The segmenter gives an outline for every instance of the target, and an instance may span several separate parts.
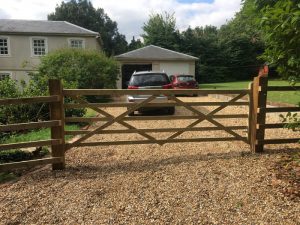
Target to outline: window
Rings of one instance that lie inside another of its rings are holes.
[[[47,39],[45,38],[41,38],[35,37],[31,39],[32,52],[32,56],[41,56],[46,54],[48,50],[47,47]]]
[[[7,37],[0,37],[0,56],[8,56],[9,54],[9,38]]]
[[[85,46],[84,40],[82,39],[69,39],[69,46],[72,48],[81,48],[81,49],[85,47],[84,44]]]
[[[4,80],[5,79],[11,78],[11,73],[9,72],[0,72],[0,81]]]

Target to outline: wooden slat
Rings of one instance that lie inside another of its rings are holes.
[[[300,90],[300,86],[270,86],[266,89],[269,91],[298,91]]]
[[[15,149],[19,148],[36,147],[44,146],[57,145],[61,143],[61,140],[57,139],[51,139],[49,140],[36,141],[26,142],[22,142],[10,144],[1,144],[0,147],[0,151],[5,150]]]
[[[160,128],[154,129],[156,128],[150,129],[139,129],[141,128],[135,129],[131,129],[123,130],[125,129],[113,130],[102,130],[97,132],[96,134],[111,134],[130,133],[136,133],[141,131],[144,132],[168,132],[187,131],[214,131],[223,130],[222,128],[216,127],[194,127],[190,128]],[[71,131],[65,131],[65,135],[72,135],[85,134],[90,132],[90,130],[73,130]],[[234,130],[244,130],[248,128],[247,126],[227,126],[227,128]]]
[[[58,120],[54,120],[52,121],[34,122],[26,123],[12,124],[4,125],[0,125],[0,132],[7,131],[12,131],[25,130],[32,129],[43,128],[47,128],[55,126],[59,126],[60,125],[60,121]]]
[[[154,95],[152,94],[159,95],[163,94],[166,95],[173,95],[186,94],[190,95],[195,94],[203,95],[212,94],[248,94],[249,90],[248,89],[236,90],[209,90],[197,89],[193,90],[187,89],[189,90],[183,89],[133,89],[127,90],[129,89],[64,89],[63,93],[64,93],[65,96],[77,96],[81,95],[85,96],[90,95],[111,95],[115,96],[126,95],[135,95],[133,94],[142,95]]]
[[[0,172],[5,171],[21,168],[28,167],[33,167],[33,166],[49,164],[54,163],[58,163],[62,161],[62,158],[56,157],[50,157],[52,158],[47,158],[32,160],[16,162],[1,164],[0,165]]]
[[[264,109],[266,113],[284,112],[296,112],[300,111],[300,107],[275,107],[277,108],[273,107],[275,108],[262,108],[259,110],[263,111]]]
[[[99,113],[103,115],[110,120],[114,119],[115,117],[112,115],[108,113],[102,109],[95,107],[90,107],[90,108]],[[118,123],[129,129],[135,129],[135,127],[122,120],[120,121],[118,121]],[[155,140],[155,138],[148,134],[144,132],[140,131],[137,132],[137,133],[146,138],[150,140]],[[82,103],[87,103],[86,100],[80,99],[79,97],[75,96],[71,97],[77,101],[77,102]]]
[[[298,143],[300,139],[300,137],[298,138],[282,139],[273,139],[257,140],[258,145],[259,144],[279,144],[294,143]]]
[[[0,99],[0,105],[7,105],[11,104],[15,105],[20,104],[27,104],[40,103],[44,103],[55,102],[59,101],[59,96],[53,95],[55,96],[41,96],[37,97],[19,98],[12,98]]]
[[[273,124],[260,124],[257,126],[262,127],[266,129],[270,129],[285,128],[283,127],[289,123],[275,123]]]
[[[234,137],[221,137],[219,138],[204,138],[184,139],[175,139],[155,140],[146,140],[126,141],[121,141],[101,142],[94,142],[80,143],[76,144],[76,147],[93,146],[97,146],[116,145],[122,145],[141,144],[153,144],[157,143],[161,144],[170,143],[174,143],[193,142],[208,142],[227,141],[237,141],[241,140]],[[242,141],[246,142],[248,138],[244,137],[243,136]],[[67,143],[68,148],[73,145],[72,144],[72,143],[68,144]]]
[[[136,103],[122,102],[124,103],[94,103],[80,104],[76,104],[72,103],[64,104],[65,109],[79,108],[83,108],[102,107],[100,108],[107,107],[131,107],[136,105]],[[232,106],[246,106],[250,104],[247,102],[186,102],[186,105],[193,106],[217,106],[221,105]],[[163,103],[149,103],[142,107],[163,107],[178,106],[178,103],[174,102],[165,102]]]
[[[157,96],[154,95],[150,96],[146,99],[135,106],[134,106],[118,116],[109,121],[87,134],[82,137],[81,137],[70,145],[69,146],[68,148],[74,147],[81,142],[82,142],[92,136],[98,131],[104,129],[109,126],[119,121],[122,121],[123,118],[130,113],[135,111],[136,109],[145,105],[156,98],[156,97]],[[152,140],[150,141],[154,141],[156,140]]]
[[[199,116],[132,116],[130,117],[126,117],[122,120],[127,121],[154,120],[182,120],[199,119]],[[101,117],[66,117],[65,120],[67,122],[86,122],[88,123],[100,121],[109,121],[110,119],[111,118]],[[237,118],[248,118],[248,115],[246,114],[235,114],[229,115],[231,114],[223,114],[225,115],[220,114],[222,115],[213,115],[209,117],[214,118],[220,119]]]
[[[236,138],[245,142],[247,142],[247,140],[245,141],[242,136],[235,132],[229,129],[217,121],[211,118],[210,115],[206,115],[192,107],[193,106],[186,105],[185,102],[182,101],[175,97],[172,97],[172,101],[173,100],[177,102],[184,107],[193,112],[196,114],[198,114],[201,119],[209,121],[209,122],[218,127],[222,128],[222,129]]]
[[[219,112],[225,108],[227,107],[224,105],[220,105],[222,106],[219,106],[215,109],[208,113],[207,116],[210,116],[212,119],[215,115],[215,114]],[[198,118],[198,119],[186,127],[194,127],[198,124],[205,120],[204,118]],[[230,102],[234,102],[238,100],[244,96],[246,95],[244,94],[240,94],[238,95],[233,98],[228,101]],[[183,132],[180,131],[174,134],[167,138],[169,139],[173,139],[177,137],[183,133]],[[246,116],[248,116],[247,114]]]

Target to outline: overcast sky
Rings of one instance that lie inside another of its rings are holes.
[[[219,26],[223,24],[228,20],[233,17],[236,12],[238,12],[241,6],[241,0],[91,0],[95,8],[103,8],[110,18],[118,23],[119,32],[127,36],[127,40],[131,40],[132,36],[139,37],[142,33],[142,27],[149,17],[149,14],[154,13],[161,13],[165,11],[170,13],[174,13],[177,20],[177,25],[180,30],[185,30],[188,26],[192,27],[206,25],[212,25]],[[46,20],[49,13],[54,12],[56,5],[61,3],[61,0],[0,0],[1,4],[0,13],[0,19],[31,19]]]

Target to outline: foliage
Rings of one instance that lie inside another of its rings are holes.
[[[253,0],[249,0],[244,3],[241,12],[237,13],[235,18],[219,29],[213,26],[198,27],[192,28],[190,27],[180,33],[176,27],[176,20],[174,14],[162,13],[164,14],[152,14],[147,22],[143,25],[144,34],[142,35],[146,44],[153,44],[173,50],[179,51],[199,58],[196,64],[196,79],[201,82],[217,82],[249,79],[256,75],[259,67],[263,61],[256,58],[263,53],[264,47],[264,43],[262,39],[256,23],[256,9]]]
[[[130,51],[135,50],[139,48],[143,47],[143,44],[140,39],[135,40],[135,39],[134,35],[131,41],[128,46],[128,50]]]
[[[300,5],[299,1],[291,0],[287,0],[269,1],[263,0],[265,1],[257,1],[257,4],[261,11],[263,15],[261,22],[261,26],[264,36],[266,43],[266,50],[264,53],[262,58],[272,64],[277,65],[277,70],[282,76],[286,78],[291,76],[295,77],[300,78],[300,53],[299,49],[300,43]]]
[[[294,113],[288,112],[285,116],[281,114],[280,117],[282,118],[282,122],[287,123],[285,126],[285,128],[292,129],[290,130],[296,131],[300,131],[300,117],[298,113]]]
[[[31,160],[31,159],[44,157],[45,155],[49,154],[49,152],[48,148],[44,147],[37,147],[34,151],[30,152],[31,151],[26,151],[18,149],[10,150],[5,150],[0,152],[0,163],[16,162],[21,161]]]
[[[93,88],[97,89],[108,88],[115,88],[119,68],[117,63],[114,59],[106,57],[104,54],[94,51],[75,49],[61,49],[50,53],[42,58],[39,66],[38,67],[38,72],[32,75],[34,81],[44,86],[47,85],[48,79],[58,79],[62,80],[64,87],[83,88]]]
[[[61,49],[50,53],[42,58],[39,66],[38,67],[38,72],[32,75],[32,79],[41,87],[47,90],[48,79],[61,79],[65,88],[88,88],[92,89],[115,88],[118,77],[119,69],[118,63],[112,58],[108,58],[102,53],[96,51],[76,49]],[[79,109],[66,110],[66,116],[74,115],[83,116],[86,111]],[[66,102],[70,102],[70,99],[66,98]],[[91,97],[88,99],[93,99],[96,97]]]
[[[48,112],[48,105],[43,103],[39,104],[28,104],[12,105],[2,106],[0,109],[0,124],[17,123],[33,121],[37,121],[44,118],[47,110]],[[47,94],[41,90],[35,85],[30,82],[30,85],[24,85],[21,87],[19,87],[15,80],[9,79],[5,79],[0,81],[0,98],[15,98],[22,97],[41,96]],[[3,137],[4,133],[1,133],[0,137]]]
[[[14,173],[10,172],[0,172],[0,183],[3,183],[8,181],[15,180],[17,177]]]
[[[31,152],[25,151],[23,151],[18,149],[16,150],[10,150],[0,151],[0,163],[15,162],[20,161],[29,160],[33,158],[33,154]]]
[[[182,44],[181,49],[182,52],[198,57],[199,59],[196,66],[196,79],[201,82],[214,82],[227,80],[225,76],[225,69],[220,67],[222,64],[222,52],[220,46],[218,42],[218,29],[213,26],[208,26],[204,27],[197,27],[193,29],[189,28],[181,33]]]
[[[26,132],[12,133],[8,136],[1,139],[0,137],[0,144],[7,144],[12,143],[25,142],[42,140],[46,140],[51,138],[51,132],[50,128],[44,128],[40,129],[32,130]],[[65,126],[65,130],[77,130],[79,129],[79,125],[75,124],[69,124]],[[66,139],[70,138],[68,137],[70,136],[66,136]]]
[[[125,36],[119,33],[116,21],[112,21],[102,8],[95,9],[92,4],[89,0],[71,0],[67,2],[62,1],[61,4],[56,6],[55,12],[48,15],[48,20],[59,21],[66,21],[91,30],[97,32],[101,35],[101,41],[103,45],[103,49],[107,55],[120,54],[126,52],[127,48],[127,42]]]
[[[157,45],[161,47],[173,50],[179,50],[180,42],[180,34],[177,28],[176,27],[176,19],[174,15],[175,14],[170,14],[166,12],[162,13],[164,14],[151,14],[149,19],[142,27],[144,32],[145,33],[141,35],[143,36],[145,45],[150,45],[152,44]]]

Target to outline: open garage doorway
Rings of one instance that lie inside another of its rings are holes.
[[[152,64],[126,64],[122,65],[122,89],[126,89],[127,88],[127,84],[130,79],[131,75],[136,71],[136,72],[141,71],[151,71],[152,69]]]

